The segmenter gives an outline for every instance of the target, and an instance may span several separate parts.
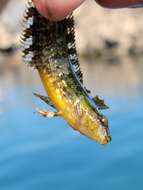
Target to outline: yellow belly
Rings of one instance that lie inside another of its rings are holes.
[[[44,71],[39,71],[39,73],[41,80],[48,95],[54,106],[57,110],[61,112],[61,115],[71,126],[73,128],[76,130],[78,130],[77,121],[75,120],[77,120],[76,116],[75,109],[72,102],[68,102],[70,101],[65,97],[62,94],[59,88],[54,85],[53,80],[53,79],[46,74],[45,73]]]

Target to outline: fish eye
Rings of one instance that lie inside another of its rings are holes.
[[[108,127],[108,121],[106,117],[103,117],[101,120],[104,125],[104,126]]]

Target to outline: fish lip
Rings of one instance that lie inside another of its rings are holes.
[[[109,134],[108,136],[106,136],[102,142],[98,142],[102,145],[105,145],[109,143],[110,141],[111,143],[112,138]]]
[[[109,143],[110,141],[111,143],[112,137],[109,135],[105,137],[106,143],[105,144]]]
[[[108,142],[112,141],[112,137],[110,135],[106,137],[107,142]]]

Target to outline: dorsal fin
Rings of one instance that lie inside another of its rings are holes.
[[[33,30],[32,28],[33,22],[33,18],[35,14],[36,10],[34,7],[33,2],[30,0],[28,0],[26,7],[26,9],[23,22],[24,22],[24,26],[23,33],[22,33],[20,41],[21,41],[22,57],[24,62],[29,65],[32,66],[34,66],[32,61],[33,57],[33,41],[32,34]]]
[[[27,10],[25,16],[24,15],[25,28],[23,32],[22,39],[21,37],[22,44],[23,60],[29,65],[35,68],[37,66],[38,62],[37,52],[33,54],[34,50],[36,49],[35,44],[33,46],[34,37],[32,36],[35,36],[37,31],[34,32],[34,34],[33,34],[33,30],[35,30],[34,26],[33,25],[35,22],[34,18],[37,18],[39,14],[35,8],[31,0],[29,0],[28,3]],[[83,82],[83,77],[80,67],[77,54],[75,43],[74,24],[73,16],[68,16],[63,22],[65,28],[66,26],[66,39],[68,54],[69,59],[72,67],[73,67],[73,71],[82,84]],[[40,47],[37,48],[38,49],[40,49]],[[36,58],[36,62],[35,64],[35,60]],[[47,23],[48,25],[48,22]],[[40,23],[39,24],[40,26]]]
[[[76,48],[75,41],[74,23],[74,20],[72,15],[68,17],[67,16],[66,22],[67,30],[67,34],[66,38],[68,50],[69,56],[70,61],[73,68],[73,70],[77,76],[81,83],[83,83],[83,75],[81,71],[80,66],[78,59]]]
[[[84,86],[85,91],[89,94],[91,93],[91,91],[85,87]]]

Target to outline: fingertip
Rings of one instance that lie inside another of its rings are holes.
[[[86,0],[83,0],[54,0],[50,1],[52,0],[32,0],[40,14],[44,16],[50,20],[54,21],[58,21],[63,19],[75,9],[81,4]]]
[[[40,1],[38,0],[32,0],[38,11],[39,11],[44,17],[46,13],[44,12],[46,12],[45,7],[45,1],[41,0]]]

